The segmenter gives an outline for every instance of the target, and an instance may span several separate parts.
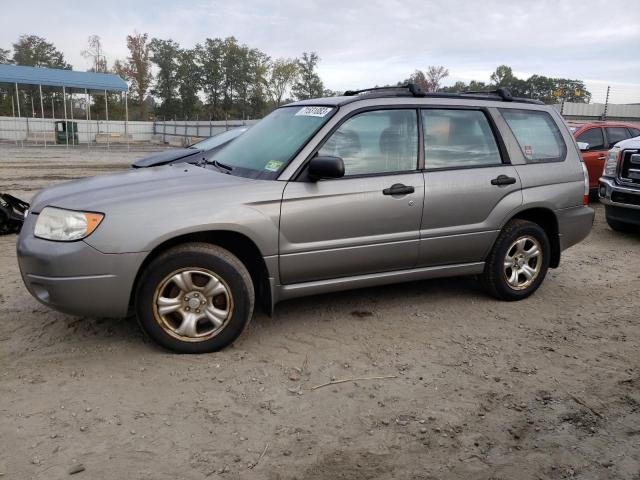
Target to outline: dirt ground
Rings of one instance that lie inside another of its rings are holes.
[[[271,318],[259,313],[236,345],[216,354],[183,357],[162,351],[144,337],[133,319],[76,318],[52,311],[32,299],[21,283],[15,256],[15,235],[0,238],[0,478],[65,479],[76,469],[73,478],[110,479],[408,479],[640,479],[640,235],[614,233],[606,226],[601,205],[596,205],[596,226],[587,240],[564,253],[562,261],[531,299],[507,304],[487,297],[471,279],[458,278],[402,284],[301,299],[280,304]],[[0,145],[0,189],[28,199],[39,189],[62,180],[120,170],[145,153],[18,149]],[[372,376],[392,378],[352,381],[316,388],[328,381]]]

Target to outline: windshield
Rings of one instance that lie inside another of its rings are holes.
[[[230,173],[253,178],[274,179],[320,127],[325,124],[335,110],[333,107],[308,106],[298,107],[283,107],[276,110],[255,125],[215,155],[215,160],[218,164],[233,168]]]
[[[246,131],[249,128],[243,127],[229,130],[193,144],[189,148],[195,149],[206,150],[210,150],[214,148],[218,147],[234,139]]]

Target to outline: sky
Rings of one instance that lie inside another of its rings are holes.
[[[183,47],[192,47],[208,38],[235,36],[240,42],[263,51],[272,57],[298,57],[305,51],[315,51],[320,55],[319,73],[327,88],[337,91],[393,83],[406,79],[415,69],[425,69],[430,65],[443,65],[451,72],[444,84],[474,79],[488,82],[490,74],[501,64],[510,65],[518,77],[525,78],[532,74],[585,80],[594,100],[603,102],[607,87],[611,84],[611,103],[640,102],[640,0],[523,1],[481,0],[340,0],[251,0],[231,1],[209,0],[111,0],[99,2],[67,0],[63,9],[48,1],[11,2],[11,8],[3,8],[0,33],[0,48],[10,48],[21,34],[37,34],[56,44],[76,70],[86,70],[91,63],[80,55],[90,34],[101,36],[109,64],[127,56],[126,35],[136,31],[154,37],[176,40]]]

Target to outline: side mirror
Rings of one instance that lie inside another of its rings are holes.
[[[587,151],[589,148],[589,143],[583,142],[577,142],[578,148],[579,146],[580,151]]]
[[[344,176],[345,171],[343,159],[339,157],[331,156],[316,156],[310,160],[308,168],[308,175],[310,179],[315,180],[326,178],[339,178]]]

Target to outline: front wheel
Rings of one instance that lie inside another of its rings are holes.
[[[243,263],[227,250],[214,245],[203,243],[192,243],[175,247],[161,254],[150,263],[141,276],[136,295],[136,312],[140,325],[147,335],[164,347],[179,353],[203,353],[217,351],[232,343],[242,332],[252,317],[255,298],[253,284],[249,273]]]
[[[481,277],[482,284],[491,295],[502,300],[513,301],[526,298],[536,291],[544,279],[548,270],[550,255],[550,243],[545,231],[537,224],[526,220],[514,219],[509,222],[500,233],[486,262],[484,271]]]

